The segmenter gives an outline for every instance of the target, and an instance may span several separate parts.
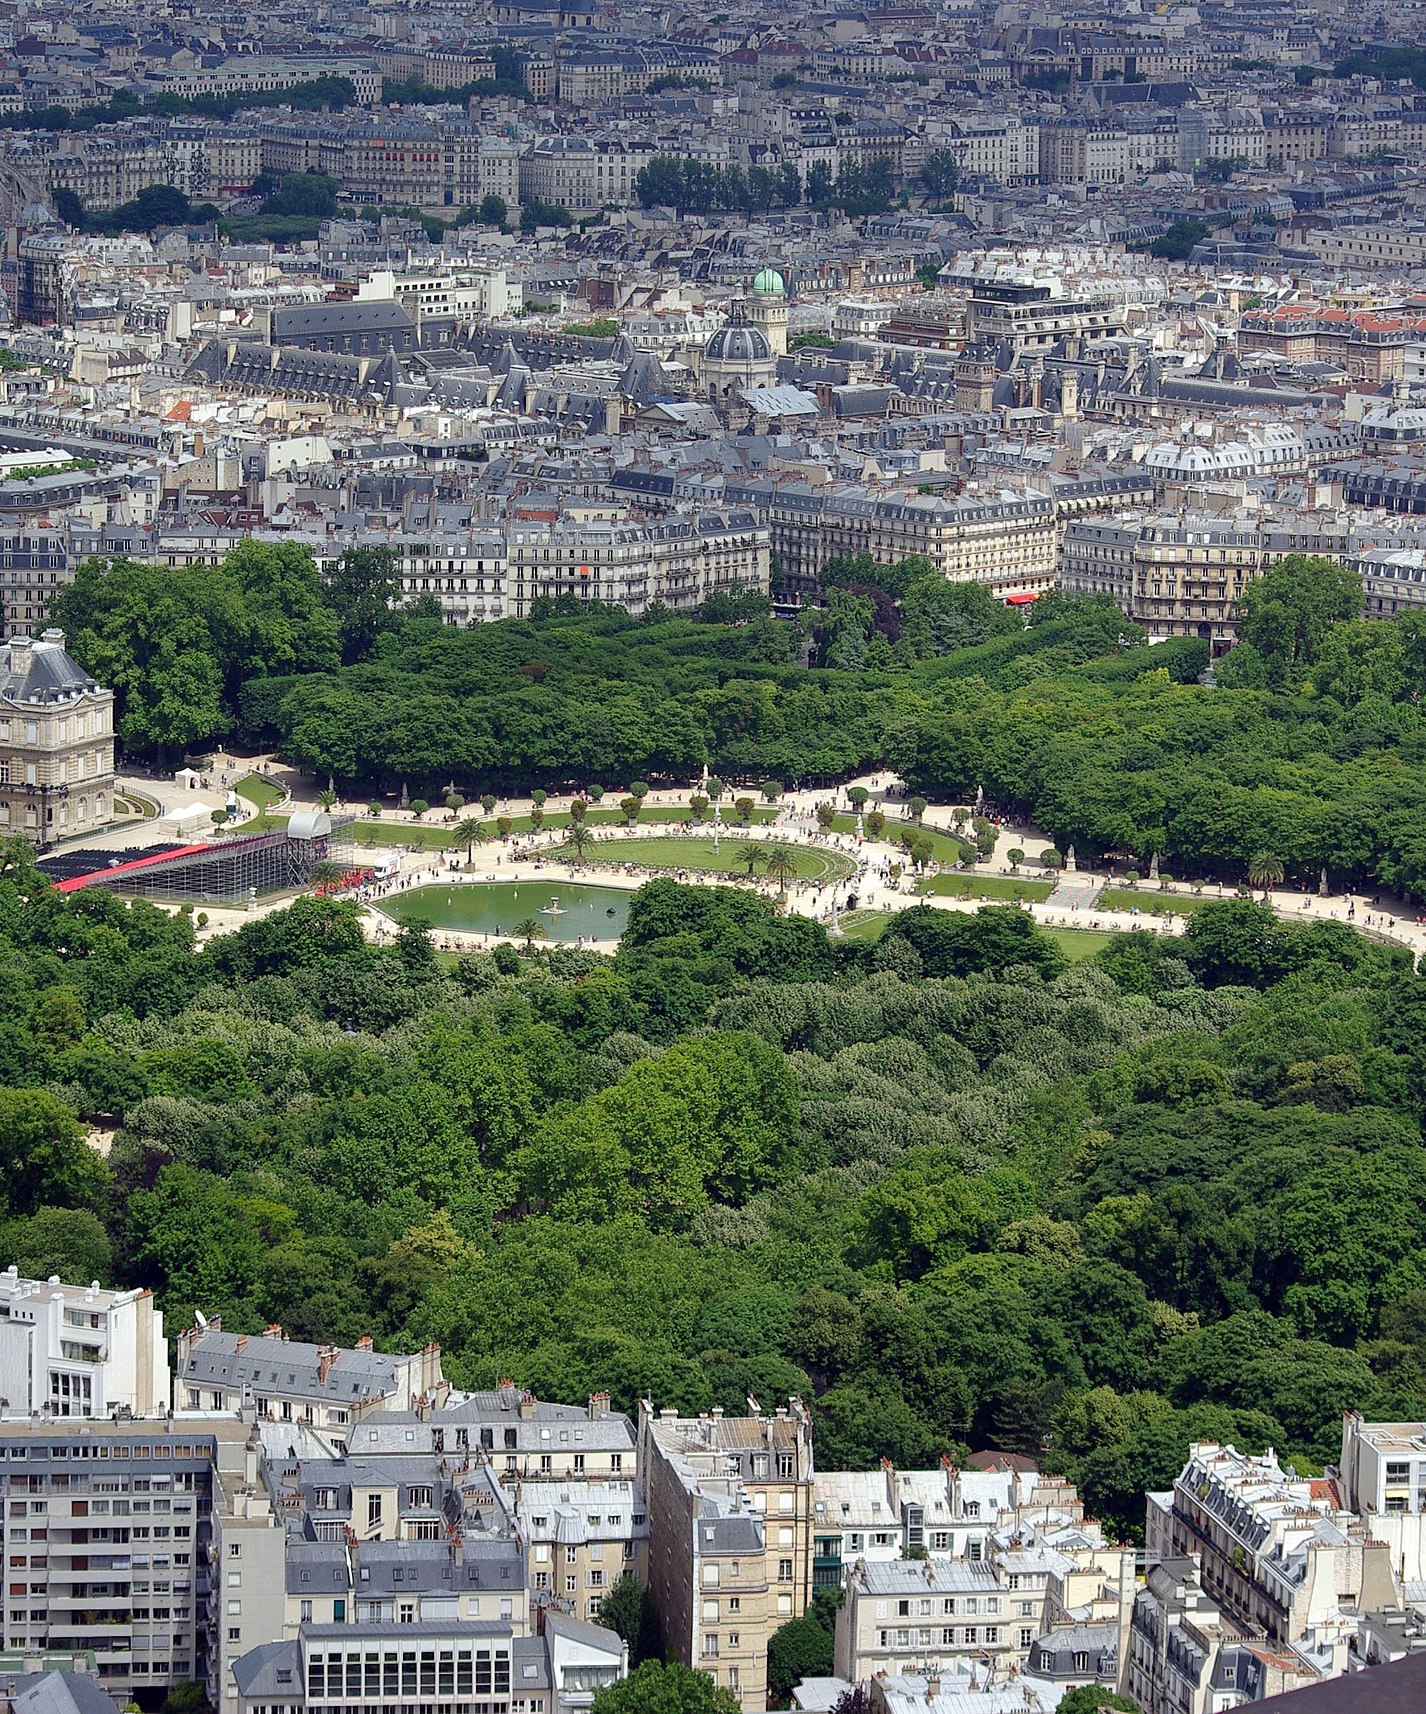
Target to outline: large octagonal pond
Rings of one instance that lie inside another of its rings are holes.
[[[617,938],[625,928],[632,891],[597,886],[538,879],[532,881],[428,885],[381,899],[377,907],[398,922],[425,920],[437,931],[511,936],[519,925],[532,918],[540,924],[545,939],[563,943]]]

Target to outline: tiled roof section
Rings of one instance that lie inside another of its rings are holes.
[[[192,1347],[177,1379],[193,1385],[229,1389],[249,1386],[256,1392],[274,1388],[287,1396],[321,1398],[336,1401],[386,1396],[398,1390],[397,1369],[410,1359],[371,1351],[340,1350],[332,1357],[319,1345],[266,1337],[252,1337],[210,1330]]]

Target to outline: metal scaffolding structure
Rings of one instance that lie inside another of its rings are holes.
[[[301,811],[290,819],[287,829],[234,838],[197,849],[191,847],[130,861],[61,883],[62,891],[97,884],[119,893],[178,902],[230,905],[274,892],[303,890],[321,865],[331,859],[333,848],[342,838],[351,817],[336,823],[326,814]]]

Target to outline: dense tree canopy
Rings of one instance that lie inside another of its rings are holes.
[[[228,735],[275,746],[297,765],[361,788],[406,785],[428,798],[453,777],[469,801],[489,791],[692,780],[705,766],[728,782],[824,783],[887,764],[932,803],[989,799],[1033,820],[1058,850],[1162,864],[1181,877],[1244,881],[1256,856],[1272,852],[1287,884],[1377,886],[1426,898],[1426,714],[1426,615],[1365,621],[1357,578],[1323,561],[1289,557],[1244,593],[1244,641],[1204,684],[1207,646],[1187,637],[1151,647],[1108,598],[1043,595],[1026,621],[975,583],[948,583],[922,558],[884,566],[863,555],[831,561],[821,575],[828,599],[808,624],[809,669],[793,628],[770,619],[764,597],[718,598],[692,619],[655,609],[642,618],[568,598],[538,602],[530,619],[452,629],[421,604],[401,610],[395,564],[386,550],[351,550],[325,589],[305,550],[249,542],[215,567],[164,568],[90,562],[54,606],[79,658],[116,689],[120,738],[133,751],[171,750]]]
[[[196,949],[188,919],[96,890],[57,895],[13,840],[0,843],[0,1231],[24,1268],[153,1285],[174,1322],[201,1308],[239,1329],[280,1322],[300,1338],[442,1345],[449,1374],[465,1386],[510,1373],[541,1395],[740,1410],[747,1395],[808,1399],[823,1466],[925,1465],[985,1444],[1032,1455],[1074,1477],[1111,1530],[1141,1530],[1143,1489],[1167,1485],[1195,1436],[1274,1446],[1308,1469],[1330,1457],[1344,1407],[1405,1421],[1426,1414],[1426,985],[1405,956],[1336,922],[1285,921],[1248,897],[1202,902],[1181,939],[1130,933],[1078,966],[1020,910],[907,911],[875,942],[840,939],[748,892],[654,882],[636,895],[617,956],[567,949],[438,959],[418,927],[378,949],[346,903],[307,898]],[[1351,585],[1309,563],[1281,568],[1247,604],[1256,638],[1208,684],[1195,641],[1146,646],[1110,603],[1046,597],[1023,626],[977,594],[928,582],[924,566],[842,562],[810,646],[863,664],[809,669],[758,604],[687,620],[562,609],[464,634],[389,607],[381,561],[346,565],[353,605],[339,617],[305,556],[253,545],[208,571],[87,566],[59,604],[81,656],[118,686],[126,742],[173,746],[232,724],[339,778],[459,779],[470,801],[493,785],[686,778],[708,763],[722,780],[789,781],[890,763],[929,799],[991,798],[1034,814],[1054,842],[1241,880],[1248,864],[1426,890],[1421,624],[1362,620]],[[647,1671],[614,1712],[713,1693]],[[94,1124],[115,1132],[107,1158],[85,1140]],[[790,1671],[812,1636],[785,1638]]]
[[[195,950],[188,919],[101,892],[52,893],[16,841],[0,855],[0,1098],[6,1255],[28,1270],[151,1284],[176,1323],[199,1307],[241,1330],[280,1321],[296,1338],[442,1345],[449,1374],[468,1386],[508,1372],[545,1397],[576,1399],[603,1388],[626,1410],[644,1395],[691,1411],[798,1393],[811,1404],[823,1466],[925,1465],[985,1444],[1030,1453],[1076,1477],[1111,1530],[1138,1531],[1144,1487],[1165,1485],[1196,1434],[1275,1446],[1308,1467],[1329,1457],[1345,1406],[1407,1420],[1426,1411],[1426,1156],[1426,985],[1403,956],[1333,925],[1287,925],[1247,900],[1205,905],[1183,942],[1127,934],[1096,961],[1072,967],[1025,915],[996,906],[963,918],[911,911],[878,943],[838,940],[742,891],[651,883],[636,898],[616,957],[565,948],[441,964],[414,930],[393,948],[366,944],[350,904],[308,898]],[[624,1624],[650,1651],[640,1591],[630,1586]],[[818,1638],[798,1631],[784,1639],[790,1672]],[[117,1131],[106,1159],[84,1141],[94,1122]]]

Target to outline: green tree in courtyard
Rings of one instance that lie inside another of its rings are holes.
[[[709,1675],[673,1662],[647,1661],[635,1669],[626,1679],[598,1691],[593,1700],[592,1714],[739,1714],[740,1704],[733,1691],[715,1685]]]

